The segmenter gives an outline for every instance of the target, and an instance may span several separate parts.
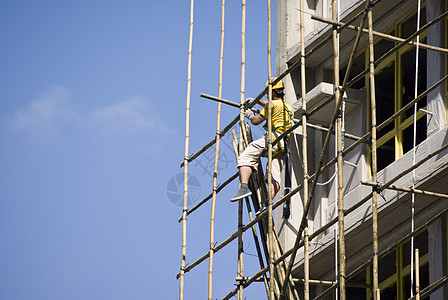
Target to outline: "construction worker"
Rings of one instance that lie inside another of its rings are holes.
[[[239,156],[237,168],[239,169],[241,185],[236,196],[230,199],[231,202],[237,201],[252,194],[248,186],[249,179],[252,173],[258,171],[258,164],[260,156],[265,155],[268,146],[267,141],[268,131],[265,136],[249,144],[242,154]],[[284,84],[280,79],[272,88],[272,104],[271,108],[272,122],[272,132],[271,141],[273,141],[282,133],[292,126],[293,110],[291,106],[284,101]],[[273,146],[272,171],[271,169],[272,182],[271,195],[273,199],[280,188],[281,176],[281,172],[284,162],[283,139],[279,143]],[[263,108],[259,115],[255,115],[253,111],[248,108],[245,112],[245,117],[254,125],[259,125],[268,118],[268,101],[260,100],[259,103]],[[261,210],[266,209],[267,203],[263,203]],[[273,77],[270,82],[275,82],[276,77]],[[267,121],[264,127],[267,131]],[[266,88],[269,84],[269,80],[266,84]],[[267,183],[267,176],[265,179]]]

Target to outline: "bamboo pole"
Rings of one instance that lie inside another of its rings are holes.
[[[419,250],[417,247],[415,250],[415,298],[416,300],[420,300],[420,279],[419,272],[420,274],[419,255]]]
[[[397,186],[393,185],[389,185],[386,189],[389,189],[399,191],[412,193],[430,196],[441,198],[448,199],[448,195],[446,194],[439,193],[422,190],[418,189],[402,187]],[[381,184],[370,182],[361,181],[361,184],[367,185],[375,187],[377,186],[381,186]]]
[[[339,30],[340,32],[342,28],[346,28],[357,31],[359,30],[359,27],[345,23],[335,21],[320,17],[316,15],[312,15],[311,18],[317,21],[333,25],[339,26],[338,32]],[[401,42],[405,41],[405,39],[394,36],[376,31],[372,31],[373,35],[383,39],[395,42]],[[448,55],[448,49],[430,45],[421,43],[419,43],[418,47],[425,49],[443,53]],[[407,42],[408,45],[417,46],[417,42],[412,41]],[[362,29],[363,33],[368,33],[368,29]]]
[[[182,244],[181,263],[180,270],[179,293],[179,299],[182,300],[184,299],[184,278],[186,262],[187,232],[187,218],[188,196],[188,164],[189,142],[189,128],[190,106],[191,84],[191,65],[193,33],[193,20],[194,4],[194,0],[190,0],[190,27],[189,38],[188,59],[187,82],[186,110],[185,140],[184,165],[184,184],[183,203],[182,226]]]
[[[301,50],[301,83],[302,105],[302,152],[303,182],[303,203],[308,203],[308,182],[309,178],[308,173],[307,136],[307,118],[306,111],[307,113],[306,92],[306,65],[304,53],[305,53],[305,42],[304,9],[304,5],[303,0],[300,0],[300,28]],[[305,279],[304,290],[304,299],[309,300],[309,250],[308,227],[307,221],[305,227],[304,232],[305,237],[304,262],[304,275]]]
[[[243,151],[243,140],[247,142],[247,138],[245,125],[244,118],[244,107],[243,109],[245,90],[245,36],[246,14],[246,0],[242,0],[242,8],[241,31],[241,65],[240,96],[240,129],[239,152],[240,155]],[[243,233],[242,229],[243,225],[242,212],[243,214],[243,200],[241,199],[238,203],[238,232],[239,230],[238,239],[238,266],[237,268],[239,277],[244,277],[244,262],[243,239]],[[238,283],[238,291],[237,296],[238,300],[243,300],[243,293],[244,289],[241,280]]]
[[[369,68],[370,72],[369,76],[370,90],[371,118],[371,128],[372,136],[371,134],[372,168],[372,181],[377,183],[377,145],[376,110],[375,83],[374,47],[373,34],[373,21],[372,10],[368,10],[369,50]],[[378,291],[378,268],[379,264],[378,259],[378,228],[377,205],[377,192],[374,188],[372,192],[372,228],[373,240],[372,244],[373,250],[373,274],[372,278],[373,282],[373,291]],[[374,300],[379,300],[378,293],[374,293]]]
[[[218,163],[219,154],[220,138],[220,130],[221,108],[221,103],[217,103],[217,116],[215,150],[214,164],[213,181],[211,212],[210,221],[210,244],[209,257],[208,292],[208,299],[211,300],[213,299],[213,268],[214,248],[215,240],[214,235],[215,217],[217,189]],[[221,23],[220,47],[219,66],[218,97],[222,97],[222,88],[223,66],[224,38],[225,12],[225,0],[222,0]]]
[[[335,137],[337,141],[337,189],[338,221],[338,225],[339,267],[339,274],[337,280],[339,283],[339,298],[342,300],[346,300],[345,279],[345,246],[344,223],[344,209],[343,186],[343,172],[342,139],[342,118],[340,110],[336,122],[336,131],[337,133]],[[335,98],[337,102],[341,102],[342,95],[339,88],[340,87],[339,72],[339,38],[337,29],[333,27],[333,34],[334,72]],[[332,8],[333,20],[337,20],[337,5],[336,0],[332,0]]]
[[[272,130],[272,85],[271,78],[272,78],[271,61],[271,1],[267,0],[268,26],[267,52],[268,80],[268,111],[267,109],[268,116],[267,121],[268,131],[268,135],[266,139],[266,143],[268,144],[267,152],[268,156],[267,172],[268,182],[268,238],[269,260],[270,288],[269,300],[275,300],[274,286],[275,272],[274,266],[274,262],[273,229],[273,222],[272,195],[273,191],[272,182],[271,169],[272,171],[272,146],[271,142]]]

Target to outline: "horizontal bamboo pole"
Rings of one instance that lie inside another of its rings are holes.
[[[193,207],[187,211],[187,216],[196,210],[205,203],[212,198],[213,194],[213,192],[206,197]],[[223,183],[219,185],[218,186],[216,189],[216,193],[218,193],[226,186],[234,180],[239,176],[239,172],[237,172],[233,175]],[[181,223],[182,217],[177,221]]]
[[[351,25],[344,23],[335,21],[320,17],[316,15],[312,15],[311,18],[318,21],[332,25],[340,26],[340,29],[345,28],[346,28],[357,31],[360,30],[358,26]],[[405,41],[405,39],[375,31],[373,31],[373,35],[388,40],[396,42],[401,42]],[[431,50],[443,53],[448,54],[448,49],[430,45],[424,44],[419,42],[419,47],[424,49]],[[413,41],[409,41],[408,44],[413,46],[417,46],[417,43]],[[363,28],[361,32],[368,33],[368,29]]]
[[[325,127],[317,125],[310,123],[307,122],[307,127],[309,127],[318,131],[328,132],[329,129]],[[346,133],[345,132],[344,136],[349,139],[357,141],[357,140],[361,138],[357,136],[352,134]],[[301,120],[295,119],[294,120],[295,123],[300,121]],[[332,134],[334,134],[333,132]]]
[[[245,110],[246,108],[247,107],[243,104],[242,104],[225,99],[218,97],[201,93],[200,97],[207,99],[212,100],[217,102],[226,104],[233,107],[240,108],[242,105]],[[255,113],[259,113],[260,111],[260,110],[253,108],[250,109]]]
[[[448,275],[446,275],[444,276],[435,282],[431,284],[419,292],[422,299],[426,298],[427,297],[434,292],[443,286],[448,280]],[[416,299],[416,295],[410,298],[409,299],[409,300],[413,300]]]
[[[435,192],[426,191],[418,189],[409,188],[396,186],[395,185],[391,185],[386,188],[387,189],[395,190],[397,191],[408,192],[412,193],[425,195],[447,199],[448,199],[448,195]],[[370,182],[361,181],[361,184],[374,187],[381,187],[381,184]]]
[[[335,281],[321,280],[316,280],[310,279],[309,282],[310,284],[315,285],[330,286],[337,283]],[[371,284],[355,283],[347,283],[346,285],[347,287],[362,288],[371,288]],[[294,282],[296,282],[300,284],[303,284],[305,281],[305,279],[299,278],[294,278]]]
[[[377,66],[379,64],[392,54],[394,53],[403,47],[408,44],[408,42],[412,40],[421,33],[426,30],[433,25],[440,21],[445,17],[448,16],[448,11],[447,11],[442,14],[436,18],[429,22],[423,26],[418,30],[411,35],[405,40],[393,48],[391,49],[373,63]],[[355,83],[363,77],[369,72],[369,68],[367,68],[352,79],[350,80],[349,85],[350,86]]]

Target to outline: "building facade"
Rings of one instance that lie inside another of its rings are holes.
[[[379,283],[382,299],[408,299],[411,295],[411,249],[419,249],[420,267],[420,284],[421,290],[445,277],[448,270],[448,200],[438,196],[414,194],[385,188],[378,195]],[[447,109],[448,85],[445,80],[418,102],[416,109],[411,108],[377,132],[378,182],[384,184],[394,179],[393,186],[418,189],[444,194],[448,192],[448,150],[430,156],[448,143]],[[334,78],[333,48],[331,38],[333,26],[311,17],[331,19],[332,10],[331,0],[305,0],[305,54],[301,53],[300,36],[299,1],[279,0],[277,4],[277,74],[281,74],[305,55],[306,59],[306,88],[307,112],[318,106],[335,93]],[[399,42],[375,36],[375,60],[382,58],[375,66],[375,83],[377,126],[387,120],[415,98],[448,74],[447,52],[420,47],[418,53],[415,46],[408,44],[394,51]],[[359,270],[347,282],[347,299],[371,299],[372,267],[367,263],[372,257],[372,211],[370,199],[355,209],[358,202],[372,194],[372,187],[360,183],[372,181],[372,144],[366,141],[344,156],[343,172],[344,208],[347,213],[344,219],[346,251],[346,274]],[[343,95],[342,115],[345,149],[371,130],[371,120],[369,74],[367,73],[349,87]],[[373,30],[406,39],[417,30],[418,0],[389,1],[376,1],[373,7]],[[336,170],[333,165],[319,177],[308,217],[310,235],[337,217],[337,181]],[[310,279],[334,281],[337,276],[338,254],[336,238],[337,231],[334,225],[310,241]],[[307,119],[315,127],[307,127],[308,173],[313,175],[321,153],[325,132],[320,127],[328,127],[336,104],[332,100]],[[291,203],[292,213],[290,219],[283,219],[281,210],[275,210],[275,224],[283,249],[290,249],[294,243],[303,213],[302,196],[300,192],[293,196]],[[448,17],[444,18],[420,33],[419,43],[448,49]],[[297,67],[284,80],[286,87],[286,100],[294,107],[296,119],[302,117],[301,72]],[[357,32],[345,27],[339,35],[341,85]],[[369,51],[368,36],[365,32],[361,37],[348,80],[352,79],[369,67]],[[422,0],[420,15],[420,27],[446,12],[448,8],[448,0]],[[293,146],[292,181],[297,186],[303,182],[304,176],[301,164],[301,136],[303,128],[295,130]],[[342,0],[339,5],[339,19],[343,24],[364,11],[366,1]],[[304,249],[299,249],[293,269],[294,278],[303,278]],[[448,299],[448,288],[444,286],[432,293],[429,299]],[[335,142],[332,136],[326,156],[326,162],[337,156]],[[310,290],[312,298],[326,289],[326,285],[312,284]],[[405,170],[423,161],[414,171],[403,174]],[[359,16],[352,24],[358,26],[361,18]],[[328,295],[326,299],[333,299],[334,295]]]

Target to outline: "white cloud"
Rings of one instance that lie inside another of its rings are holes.
[[[163,119],[159,116],[155,110],[151,109],[149,102],[141,98],[132,98],[94,109],[88,118],[89,122],[92,126],[97,127],[109,133],[125,133],[129,134],[140,133],[154,133],[162,131],[162,132],[166,133],[170,132]]]
[[[72,120],[75,118],[75,113],[70,103],[70,93],[64,88],[60,86],[54,86],[47,89],[47,91],[26,107],[16,112],[7,122],[7,127],[12,131],[45,131],[52,134],[57,133],[59,129],[63,124]]]
[[[169,129],[168,124],[149,100],[139,97],[128,98],[82,112],[73,105],[70,92],[62,86],[53,86],[27,106],[14,113],[6,122],[6,128],[11,132],[29,134],[34,138],[49,136],[57,136],[66,133],[65,129],[70,129],[73,134],[77,132],[83,135],[95,137],[99,135],[112,138],[123,138],[128,137],[134,139],[137,135],[140,140],[153,140],[156,136],[157,143],[161,141],[160,134],[169,135],[175,134],[173,130]],[[156,145],[151,145],[152,149]],[[151,137],[153,139],[145,139]]]

